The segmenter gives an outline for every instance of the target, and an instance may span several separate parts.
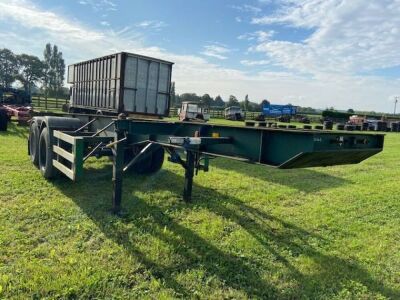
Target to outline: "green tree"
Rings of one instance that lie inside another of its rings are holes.
[[[44,60],[43,87],[47,96],[49,94],[57,95],[63,87],[65,75],[65,63],[61,52],[59,52],[58,48],[55,44],[52,48],[52,44],[48,43],[45,48],[44,53]]]
[[[18,78],[24,86],[26,92],[30,93],[33,86],[43,78],[44,65],[42,61],[38,57],[25,54],[22,54],[17,56],[19,63],[19,73]]]
[[[248,95],[246,95],[245,98],[243,106],[244,110],[246,110],[246,112],[249,108],[249,103],[250,103]]]
[[[18,73],[18,61],[16,56],[11,50],[7,49],[3,48],[5,49],[0,49],[0,84],[7,88],[11,86],[11,85],[15,80]]]
[[[201,97],[197,96],[195,93],[185,93],[180,95],[182,101],[199,102],[201,101]]]
[[[225,105],[225,103],[220,95],[219,95],[215,98],[214,103],[214,105],[220,107],[224,107]]]
[[[171,84],[170,95],[170,99],[171,107],[175,106],[176,104],[176,95],[175,86],[175,82],[172,82]]]
[[[354,109],[351,108],[346,111],[349,113],[355,114],[353,113],[355,113]]]
[[[42,77],[43,84],[42,89],[43,87],[46,96],[46,98],[50,90],[51,82],[54,78],[54,73],[52,69],[51,63],[52,53],[52,48],[50,43],[49,43],[45,45],[44,56],[44,62],[43,60],[44,65],[43,74],[43,79]]]
[[[213,102],[212,96],[211,98],[209,94],[204,94],[201,98],[201,102],[204,106],[208,107],[212,106]]]
[[[64,84],[65,76],[65,68],[66,70],[65,62],[63,58],[62,52],[59,51],[57,46],[55,44],[53,47],[53,63],[55,71],[55,76],[56,74],[54,89],[55,90],[57,94],[59,94]]]
[[[239,106],[239,102],[235,96],[234,95],[230,95],[229,98],[227,105],[227,107],[234,106]]]

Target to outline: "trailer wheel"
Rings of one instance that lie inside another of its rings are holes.
[[[39,167],[42,174],[46,179],[50,179],[54,177],[55,175],[55,171],[54,169],[52,159],[53,161],[53,156],[52,145],[49,131],[47,127],[45,127],[42,131],[40,135],[39,144]]]
[[[0,110],[0,131],[7,131],[8,119],[7,112],[5,110],[1,109]]]
[[[29,152],[32,163],[36,166],[38,166],[39,162],[39,147],[40,131],[37,123],[33,122],[31,125],[29,135]]]
[[[165,154],[164,150],[161,146],[151,150],[151,151],[146,158],[136,163],[130,169],[130,171],[139,174],[148,175],[153,174],[160,170],[163,164],[164,160],[164,154]],[[133,149],[127,149],[125,152],[125,156],[124,158],[125,164],[128,164],[135,156],[137,154],[142,150],[142,147],[137,147]]]

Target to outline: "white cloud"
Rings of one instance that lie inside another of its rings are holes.
[[[200,53],[204,55],[222,60],[228,59],[226,55],[231,52],[231,49],[228,48],[224,45],[218,44],[214,44],[212,45],[208,45],[204,46],[204,51],[203,51]]]
[[[322,73],[347,74],[355,74],[376,69],[398,66],[400,65],[400,30],[397,30],[400,26],[400,1],[394,0],[376,0],[372,1],[356,0],[284,0],[285,5],[273,15],[253,19],[254,24],[283,24],[296,28],[313,30],[314,32],[308,38],[301,42],[283,41],[266,41],[251,49],[265,54],[284,67],[307,73],[318,74]]]
[[[73,22],[67,20],[50,11],[39,11],[33,4],[29,5],[27,2],[18,0],[13,0],[5,2],[7,1],[0,2],[0,19],[12,20],[19,23],[25,27],[45,30],[54,35],[64,35],[70,39],[87,39],[90,41],[94,41],[103,39],[104,35],[99,32],[87,29]]]
[[[146,20],[141,22],[137,24],[136,23],[136,27],[142,28],[145,29],[149,29],[160,30],[168,25],[166,23],[162,21],[152,20]]]
[[[106,21],[102,21],[99,23],[103,26],[108,26],[106,27],[110,26],[110,23]]]
[[[117,5],[113,2],[109,0],[81,0],[77,2],[80,3],[78,4],[90,6],[93,10],[98,11],[104,11],[102,10],[109,11],[116,11],[117,9]]]
[[[232,5],[231,8],[232,8],[239,11],[246,12],[254,14],[257,14],[262,12],[261,8],[254,6],[246,4],[242,5]]]
[[[271,63],[269,60],[242,60],[239,62],[243,65],[248,66],[260,66],[267,65]]]
[[[287,72],[267,72],[253,73],[241,71],[233,68],[224,68],[210,62],[200,55],[178,55],[163,49],[146,45],[141,34],[136,31],[137,27],[125,27],[119,30],[104,29],[100,30],[91,28],[72,18],[46,10],[40,8],[27,1],[19,0],[0,0],[0,47],[8,47],[17,53],[31,53],[41,57],[45,42],[56,43],[63,52],[67,64],[84,60],[118,51],[126,51],[156,57],[175,62],[173,73],[173,79],[176,83],[177,92],[195,92],[199,94],[209,93],[214,96],[220,94],[226,99],[232,93],[242,100],[247,93],[252,101],[260,101],[265,98],[277,103],[285,103],[289,101],[297,105],[319,107],[323,108],[329,106],[346,109],[350,107],[357,109],[367,109],[379,111],[393,111],[393,101],[388,100],[389,95],[397,95],[400,84],[400,80],[391,80],[374,77],[365,77],[342,74],[338,76],[324,73],[312,78],[297,75]],[[302,52],[296,57],[289,55],[294,52],[283,47],[272,53],[282,55],[286,53],[287,58],[278,61],[288,63],[289,59],[308,60],[311,66],[315,63]],[[226,46],[219,44],[211,43],[206,46],[215,46],[204,50],[211,50],[212,53],[225,57],[232,51]],[[247,64],[257,65],[255,61],[247,60]],[[259,46],[266,46],[269,42],[259,43]],[[382,47],[382,56],[387,55]],[[275,62],[278,56],[272,56]],[[271,49],[278,49],[276,44]],[[305,68],[305,64],[300,67]]]
[[[252,33],[248,33],[240,35],[237,38],[240,40],[246,40],[251,41],[255,40],[259,42],[263,42],[271,40],[275,33],[273,30],[266,31],[262,31],[260,30]]]
[[[239,23],[241,23],[242,22],[242,18],[237,16],[236,18],[235,16],[235,21]]]

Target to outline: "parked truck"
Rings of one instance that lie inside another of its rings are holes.
[[[25,91],[12,88],[6,88],[0,86],[0,131],[6,131],[7,129],[8,122],[14,117],[16,121],[20,124],[26,124],[31,118],[33,113],[30,94],[25,92]]]
[[[28,150],[31,159],[46,179],[51,180],[61,173],[75,182],[85,177],[84,163],[88,158],[110,156],[113,166],[112,174],[113,178],[112,209],[117,214],[121,208],[123,174],[152,174],[161,169],[166,153],[170,162],[181,165],[185,169],[183,196],[184,201],[191,201],[193,178],[197,171],[208,171],[210,158],[221,157],[285,169],[358,163],[381,151],[383,146],[384,136],[377,134],[358,134],[321,131],[254,127],[213,125],[209,123],[168,121],[148,118],[167,116],[170,96],[172,63],[148,57],[126,53],[119,53],[70,66],[68,80],[72,85],[72,91],[68,114],[56,116],[42,116],[33,118],[30,127]]]
[[[178,111],[179,120],[182,121],[190,121],[205,122],[209,121],[210,117],[210,115],[207,108],[203,107],[200,103],[186,101],[182,102],[181,108]]]
[[[225,119],[235,121],[244,121],[245,117],[245,115],[242,109],[238,106],[230,106],[232,107],[227,107],[224,112]]]

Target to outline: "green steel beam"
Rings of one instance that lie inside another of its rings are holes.
[[[122,130],[126,132],[131,143],[146,141],[151,135],[151,140],[165,144],[170,142],[170,137],[191,137],[198,136],[208,138],[215,137],[231,139],[229,143],[212,143],[200,146],[199,151],[226,157],[245,159],[251,162],[285,168],[295,168],[357,163],[381,151],[383,147],[384,135],[380,134],[350,133],[341,132],[280,129],[253,127],[242,127],[218,125],[199,123],[132,120],[116,120],[115,125],[117,130]]]

